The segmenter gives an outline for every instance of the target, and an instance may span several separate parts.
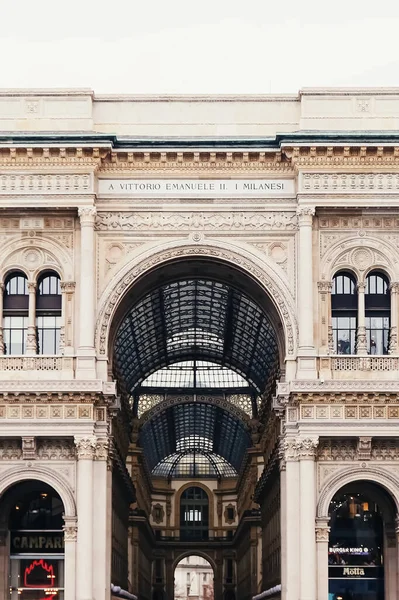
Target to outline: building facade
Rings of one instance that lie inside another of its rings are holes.
[[[0,599],[102,600],[128,592],[142,600],[181,598],[319,600],[391,600],[399,596],[399,359],[398,336],[399,240],[399,89],[308,90],[296,96],[236,97],[104,97],[85,90],[0,92],[0,461]],[[175,594],[175,579],[187,588],[187,566],[193,558],[207,564],[196,584]]]

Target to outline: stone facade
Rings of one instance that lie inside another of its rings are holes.
[[[54,488],[64,504],[65,560],[65,600],[103,600],[110,595],[112,553],[118,542],[118,531],[128,527],[129,537],[120,554],[126,553],[126,586],[141,599],[151,599],[156,591],[173,595],[173,568],[192,548],[172,541],[179,531],[179,496],[190,481],[152,482],[146,475],[123,393],[118,392],[112,375],[115,316],[132,289],[156,267],[200,257],[246,273],[270,301],[280,326],[281,375],[269,407],[266,398],[257,422],[250,425],[255,447],[245,468],[233,484],[205,481],[210,499],[210,534],[225,541],[204,547],[203,555],[215,570],[215,600],[231,592],[245,600],[268,589],[285,600],[327,600],[328,570],[329,506],[334,495],[347,484],[358,481],[372,482],[388,492],[396,511],[399,504],[399,355],[398,340],[399,232],[399,137],[395,132],[399,117],[399,90],[304,90],[298,97],[166,98],[98,97],[87,91],[0,92],[0,311],[7,277],[16,270],[28,280],[29,298],[26,352],[22,355],[5,354],[5,331],[0,327],[0,495],[22,480],[38,480]],[[356,353],[337,355],[333,340],[331,292],[333,276],[347,270],[357,279],[359,307]],[[61,279],[62,309],[58,355],[37,355],[35,308],[37,285],[42,272],[56,272]],[[368,354],[363,305],[367,275],[375,270],[386,275],[390,288],[389,352],[380,355]],[[399,591],[396,572],[399,559],[398,529],[394,519],[386,529],[386,598],[397,598]],[[217,188],[174,191],[163,187],[170,180],[184,182],[224,182],[248,182],[239,192]],[[0,542],[0,573],[7,571],[6,523],[2,523]],[[244,405],[230,408],[248,422]],[[0,584],[0,600],[8,598],[7,585]],[[155,532],[170,540],[157,544]],[[230,560],[234,566],[231,576],[225,574]],[[130,506],[129,523],[123,516]]]

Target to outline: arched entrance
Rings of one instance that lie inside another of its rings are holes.
[[[389,494],[376,484],[366,481],[357,481],[344,486],[334,495],[329,508],[330,524],[329,547],[329,600],[384,600],[390,598],[388,575],[392,552],[389,541],[395,521],[395,506]]]
[[[32,480],[19,483],[8,489],[3,496],[0,504],[1,518],[6,544],[1,547],[1,562],[4,572],[3,584],[0,588],[0,598],[15,600],[35,600],[39,598],[63,600],[65,583],[64,572],[64,538],[63,523],[64,505],[58,493],[49,485],[37,480]]]
[[[130,516],[135,553],[140,554],[140,568],[132,561],[134,588],[144,598],[164,593],[169,600],[173,595],[173,566],[179,557],[202,552],[214,562],[215,581],[213,595],[218,600],[230,596],[249,598],[257,591],[259,561],[248,540],[257,536],[261,513],[253,506],[252,495],[257,479],[263,451],[255,447],[263,399],[271,400],[277,380],[284,369],[285,335],[278,311],[272,299],[252,276],[240,268],[204,258],[191,257],[161,266],[140,278],[120,302],[110,329],[109,355],[123,410],[129,411],[134,424],[133,441],[129,450],[133,467],[131,472],[137,491],[137,504]],[[239,590],[236,563],[238,554],[249,576]],[[238,490],[243,489],[242,476],[250,480],[238,510]],[[153,528],[154,542],[146,529],[147,525]],[[241,518],[245,522],[235,537]]]
[[[212,566],[208,560],[201,556],[195,555],[188,555],[179,561],[175,568],[174,577],[174,600],[214,600],[214,574]]]

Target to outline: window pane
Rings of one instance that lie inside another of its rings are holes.
[[[338,354],[355,354],[356,332],[356,317],[333,317],[332,319],[333,335],[335,351]]]
[[[26,342],[27,324],[27,317],[10,316],[8,317],[4,317],[3,322],[3,332],[5,348],[5,355],[13,355],[24,354]]]
[[[389,331],[390,325],[388,316],[376,316],[374,317],[366,317],[366,329],[368,353],[373,355],[374,354],[382,355],[383,354],[388,354],[389,348]]]

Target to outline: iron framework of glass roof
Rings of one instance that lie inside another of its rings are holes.
[[[155,371],[181,361],[194,360],[210,361],[229,368],[242,375],[258,392],[262,392],[278,356],[278,351],[275,331],[268,317],[252,299],[237,289],[216,281],[192,278],[165,284],[150,292],[130,309],[122,321],[117,334],[115,346],[115,361],[130,393]]]
[[[208,474],[204,472],[202,476],[213,476],[215,470],[219,476],[235,476],[240,468],[242,460],[251,442],[249,433],[244,423],[222,408],[211,404],[195,402],[187,404],[180,404],[169,407],[144,424],[141,430],[139,440],[144,452],[148,466],[153,474],[161,474],[165,476],[171,476],[174,470],[181,471],[183,477],[188,472],[184,467],[185,461],[179,466],[179,458],[192,456],[191,464],[193,468],[189,475],[195,476],[195,464],[199,464],[198,455],[208,458],[209,463]],[[227,470],[226,461],[231,468]]]
[[[279,356],[275,330],[267,314],[249,295],[227,283],[205,278],[187,277],[179,280],[163,283],[145,295],[130,307],[120,323],[116,336],[114,357],[116,368],[133,400],[133,413],[140,416],[140,396],[147,407],[154,408],[158,397],[161,404],[172,393],[183,394],[193,400],[161,407],[142,424],[138,440],[143,449],[147,465],[152,474],[165,477],[233,477],[237,475],[251,441],[247,422],[215,402],[201,402],[198,398],[205,390],[229,401],[230,396],[238,407],[242,397],[249,412],[256,416],[258,397],[265,388],[270,376],[276,372]]]

